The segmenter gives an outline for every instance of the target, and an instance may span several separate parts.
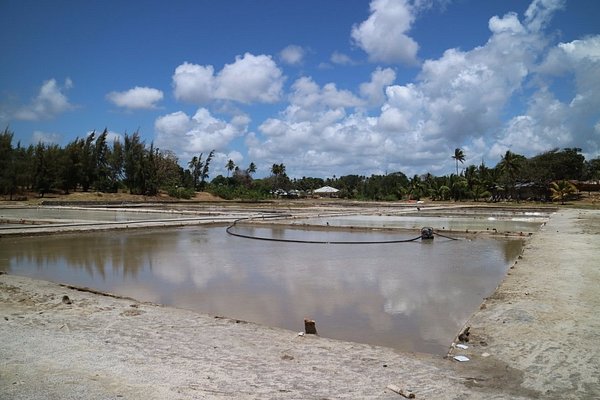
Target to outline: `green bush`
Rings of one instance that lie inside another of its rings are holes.
[[[250,189],[240,186],[212,185],[208,189],[209,192],[214,195],[226,200],[232,200],[236,199],[243,200],[255,201],[264,200],[268,196],[260,190],[254,189]]]
[[[195,196],[195,192],[194,190],[190,188],[180,187],[175,186],[167,189],[167,192],[169,196],[180,199],[190,199]]]

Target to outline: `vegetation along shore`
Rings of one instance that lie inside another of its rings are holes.
[[[409,177],[400,171],[379,175],[363,176],[358,174],[339,176],[290,178],[283,163],[271,165],[269,177],[255,178],[257,166],[252,162],[244,168],[229,160],[226,166],[227,176],[219,175],[211,179],[210,172],[213,153],[195,155],[190,161],[179,160],[172,151],[155,148],[153,144],[146,144],[137,133],[125,135],[123,141],[107,142],[107,131],[76,139],[65,146],[40,143],[26,147],[13,143],[13,133],[7,128],[0,135],[0,194],[7,199],[24,199],[32,195],[42,197],[55,194],[67,194],[75,191],[109,193],[125,192],[136,195],[153,196],[160,194],[173,198],[188,199],[195,197],[196,191],[206,191],[221,199],[262,200],[277,197],[309,197],[316,189],[326,186],[337,188],[335,197],[356,200],[388,201],[429,199],[433,201],[532,201],[545,202],[554,200],[562,202],[600,189],[600,158],[586,160],[579,148],[554,149],[529,158],[507,151],[496,166],[491,167],[484,164],[463,166],[465,155],[462,149],[457,148],[447,159],[456,165],[456,174],[435,176],[427,172]]]

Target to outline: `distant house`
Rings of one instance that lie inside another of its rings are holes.
[[[337,193],[340,191],[337,189],[329,186],[325,186],[320,188],[313,191],[313,193],[322,197],[337,197]]]
[[[590,180],[586,181],[569,181],[576,186],[579,191],[585,191],[590,192],[594,191],[596,192],[600,191],[600,180]]]
[[[287,196],[291,198],[299,198],[304,197],[306,196],[305,192],[299,190],[293,189],[289,191],[288,190]]]

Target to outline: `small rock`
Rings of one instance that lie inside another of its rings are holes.
[[[467,342],[469,341],[470,331],[470,327],[466,327],[458,336],[458,340],[461,342]]]
[[[66,295],[65,294],[62,298],[62,303],[70,305],[71,303],[72,305],[72,302],[70,298]]]
[[[125,316],[129,317],[133,316],[137,316],[141,315],[145,313],[145,311],[137,309],[129,309],[125,310],[118,315],[123,316]]]

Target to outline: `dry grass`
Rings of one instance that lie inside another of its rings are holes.
[[[197,192],[194,198],[187,200],[177,199],[169,196],[165,193],[160,193],[156,196],[133,195],[126,192],[113,193],[89,192],[78,192],[68,194],[50,193],[41,198],[35,193],[26,193],[26,199],[19,199],[15,201],[9,201],[5,197],[0,204],[15,204],[38,205],[45,201],[50,202],[104,202],[111,203],[120,202],[135,203],[150,202],[154,203],[185,202],[229,202],[207,192]],[[562,207],[593,209],[600,209],[600,192],[580,192],[581,198],[568,202],[563,207],[559,202],[551,203],[540,203],[523,201],[518,203],[514,202],[504,202],[494,203],[463,201],[458,203],[452,202],[433,202],[426,200],[427,205],[441,205],[446,204],[455,205],[494,206],[527,207],[538,206]],[[298,200],[280,199],[276,200],[272,199],[268,202],[282,205],[307,206],[316,204],[345,202],[357,203],[352,200],[318,198],[316,199],[304,199]],[[400,201],[398,203],[417,204],[413,202]],[[367,204],[373,202],[359,202]],[[383,204],[392,204],[387,201]]]
[[[186,201],[168,196],[165,192],[154,196],[133,195],[126,192],[113,193],[91,192],[78,192],[68,194],[54,193],[45,194],[44,197],[40,197],[35,193],[28,193],[15,201],[9,202],[7,198],[5,204],[9,203],[35,205],[38,205],[45,201],[56,202],[66,201],[71,202],[128,202],[132,203],[139,202],[163,202]],[[222,199],[207,192],[197,192],[194,198],[190,199],[189,202],[216,201],[223,201]]]

